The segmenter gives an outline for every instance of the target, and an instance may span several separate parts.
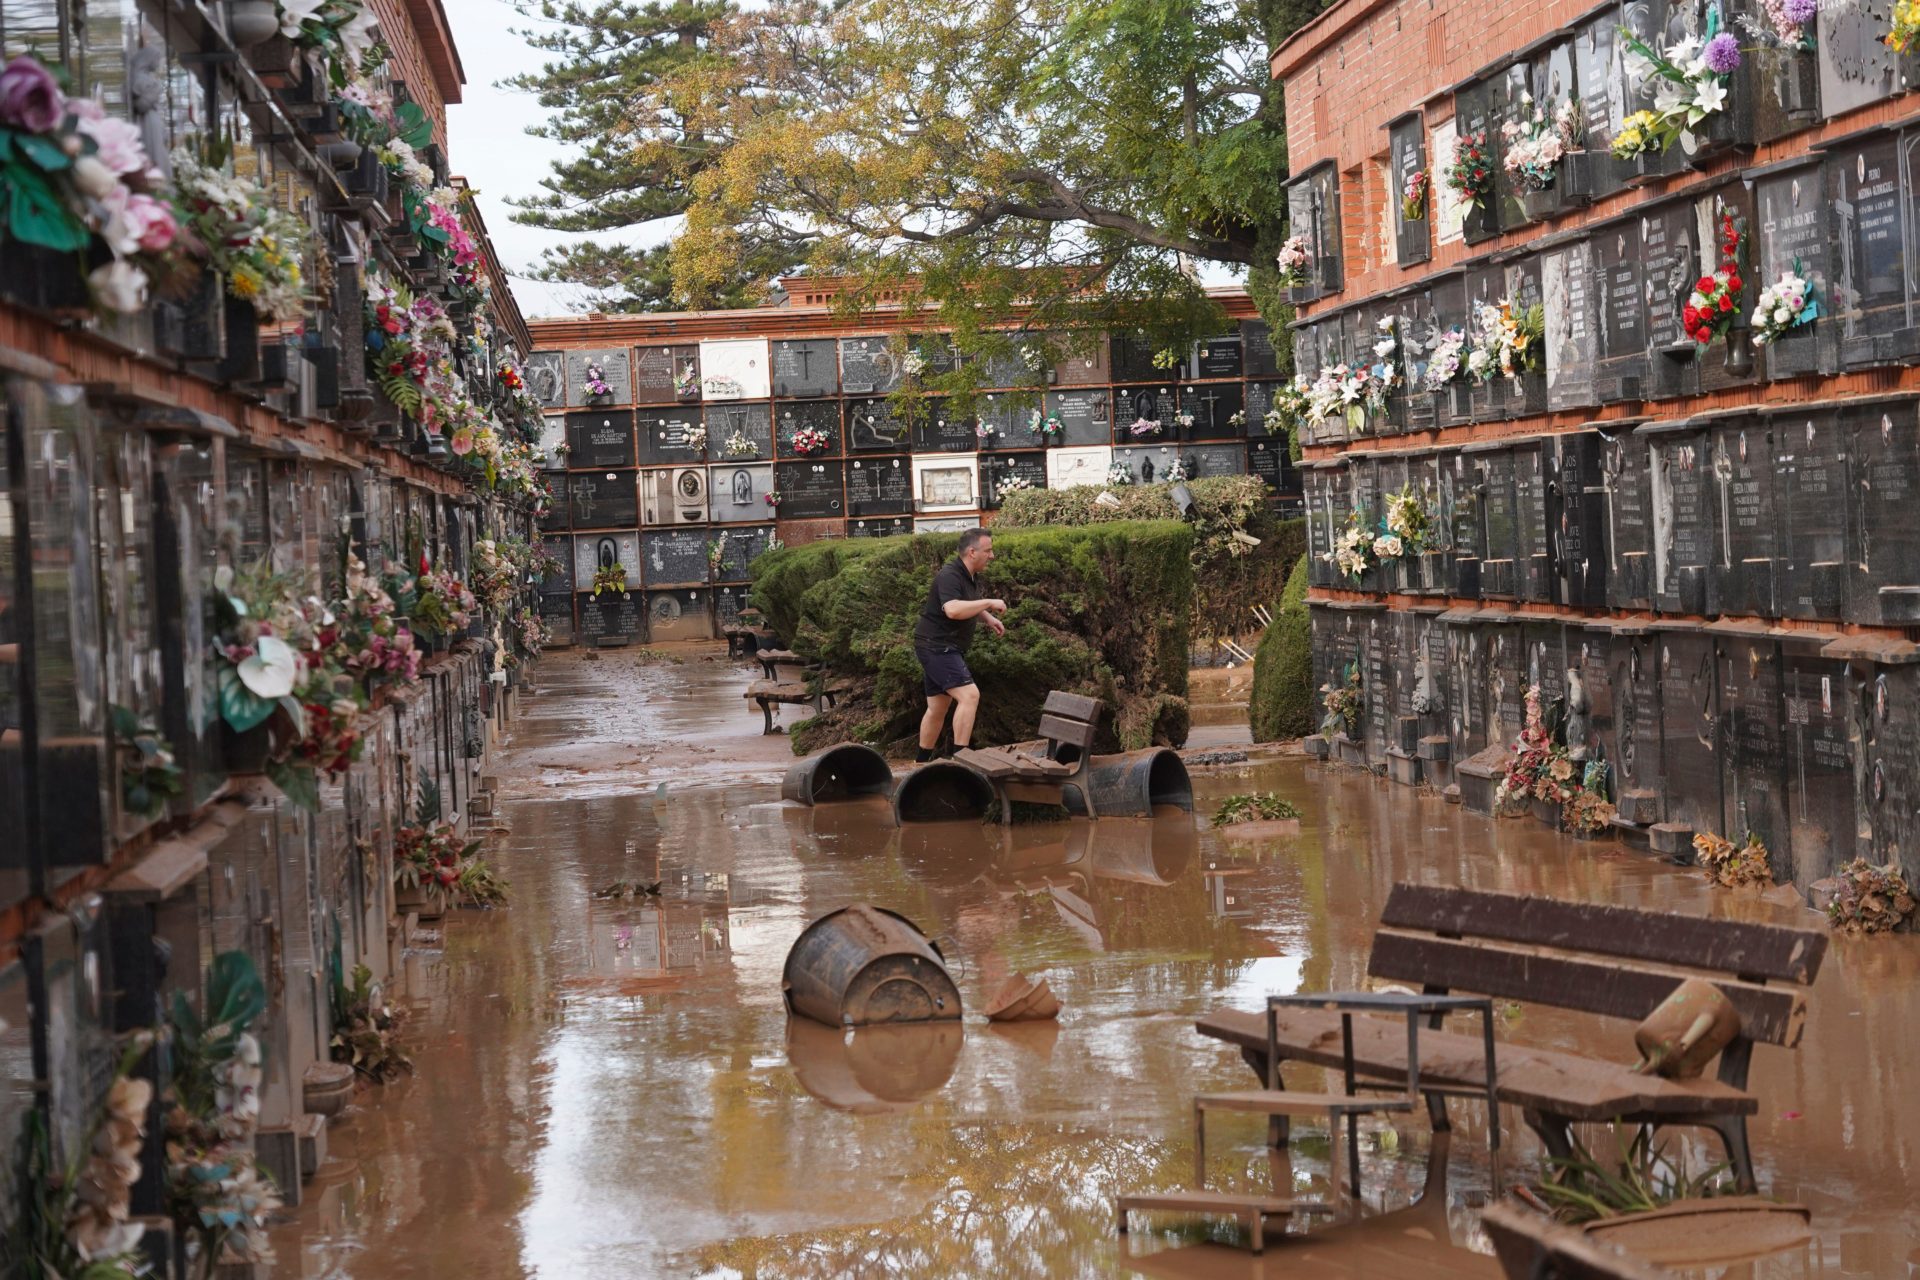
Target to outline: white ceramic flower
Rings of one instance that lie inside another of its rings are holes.
[[[95,297],[110,310],[123,314],[135,313],[145,308],[148,296],[148,278],[145,272],[127,261],[116,259],[93,270],[88,276],[88,282]]]
[[[307,19],[315,17],[327,0],[278,0],[280,12],[280,34],[290,40],[300,34],[301,26]]]
[[[294,651],[284,641],[272,636],[260,636],[255,643],[255,653],[238,664],[237,675],[249,691],[263,699],[276,699],[291,694],[298,674],[298,659]]]

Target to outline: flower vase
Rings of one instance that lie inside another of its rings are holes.
[[[1548,221],[1561,212],[1562,204],[1557,186],[1551,185],[1543,189],[1522,192],[1520,200],[1526,217],[1530,222]]]
[[[1562,806],[1551,801],[1533,797],[1530,802],[1531,812],[1536,819],[1554,830],[1559,830],[1563,827]]]
[[[1596,185],[1594,166],[1611,158],[1602,153],[1593,153],[1582,150],[1564,153],[1560,160],[1554,185],[1563,209],[1589,203],[1593,197]]]
[[[222,755],[228,774],[256,774],[264,772],[271,755],[271,735],[268,724],[264,722],[243,732],[236,731],[222,721]]]
[[[1730,327],[1725,337],[1726,349],[1724,365],[1728,376],[1744,379],[1751,377],[1755,371],[1755,359],[1751,328],[1744,324],[1736,324]]]
[[[270,39],[280,32],[280,23],[275,0],[227,0],[227,28],[235,47],[246,48]]]
[[[1547,412],[1547,395],[1544,369],[1523,373],[1510,380],[1505,403],[1505,413],[1509,418],[1533,416]]]
[[[1492,211],[1481,204],[1468,205],[1463,218],[1462,235],[1466,244],[1474,244],[1493,238],[1499,234],[1497,220]]]

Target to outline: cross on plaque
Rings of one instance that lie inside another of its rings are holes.
[[[1215,427],[1216,415],[1216,402],[1221,398],[1216,390],[1209,389],[1208,393],[1200,397],[1207,407],[1207,427],[1210,432]]]
[[[1730,504],[1730,488],[1733,477],[1733,463],[1723,440],[1716,443],[1713,467],[1714,478],[1720,490],[1721,528],[1723,539],[1723,569],[1731,569],[1731,556],[1730,533],[1733,513]]]
[[[802,381],[810,381],[810,365],[811,349],[803,345],[795,353],[802,362]]]

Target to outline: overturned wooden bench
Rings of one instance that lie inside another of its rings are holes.
[[[954,758],[987,776],[999,798],[1002,824],[1010,824],[1012,801],[1060,805],[1064,804],[1063,788],[1074,786],[1084,801],[1087,817],[1097,817],[1095,803],[1086,779],[1093,743],[1103,705],[1099,699],[1053,690],[1043,705],[1036,744],[999,748],[971,748],[957,752]]]
[[[1507,1280],[1656,1280],[1671,1273],[1648,1265],[1587,1237],[1584,1233],[1505,1202],[1488,1208],[1481,1218]]]
[[[1824,957],[1828,938],[1819,931],[1479,891],[1400,884],[1390,893],[1368,962],[1369,975],[1436,993],[1459,991],[1636,1021],[1647,1017],[1684,979],[1702,977],[1721,989],[1741,1016],[1741,1034],[1720,1054],[1717,1077],[1677,1081],[1631,1070],[1632,1038],[1619,1031],[1615,1062],[1571,1052],[1502,1043],[1496,1052],[1498,1100],[1518,1106],[1552,1157],[1572,1155],[1570,1127],[1575,1121],[1704,1127],[1719,1134],[1741,1190],[1756,1187],[1746,1127],[1759,1102],[1746,1085],[1754,1045],[1798,1046],[1805,1020],[1805,995]],[[1436,1131],[1447,1129],[1445,1097],[1484,1089],[1485,1040],[1443,1030],[1437,1018],[1420,1037],[1419,1081]],[[1280,1060],[1336,1068],[1342,1061],[1339,1015],[1297,1009],[1279,1014],[1277,1052]],[[1402,1027],[1372,1018],[1353,1020],[1355,1066],[1366,1078],[1391,1085],[1407,1079],[1407,1048]],[[1199,1033],[1236,1045],[1263,1081],[1269,1080],[1265,1011],[1226,1011],[1198,1019]],[[1270,1128],[1270,1142],[1285,1142],[1285,1121]]]
[[[764,735],[779,732],[773,721],[773,708],[779,704],[811,705],[817,714],[835,705],[837,696],[850,690],[852,682],[844,678],[836,678],[814,685],[801,681],[785,682],[768,679],[754,681],[743,694],[744,698],[757,704],[765,717]]]

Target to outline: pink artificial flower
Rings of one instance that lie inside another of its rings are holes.
[[[72,104],[79,118],[79,131],[95,142],[98,148],[97,158],[118,176],[145,174],[150,164],[140,130],[128,121],[105,114],[92,99],[75,99]],[[93,109],[84,113],[79,110],[83,102]]]
[[[471,429],[463,427],[453,433],[449,443],[453,453],[459,456],[464,456],[470,453],[474,447],[475,440]]]
[[[0,69],[0,121],[35,134],[49,133],[59,125],[66,112],[66,101],[53,76],[36,58],[22,54]]]

